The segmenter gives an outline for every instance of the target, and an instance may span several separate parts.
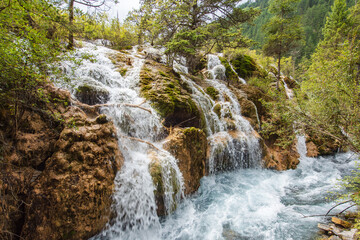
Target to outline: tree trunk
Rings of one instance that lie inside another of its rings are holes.
[[[73,49],[74,45],[74,41],[73,28],[74,12],[74,0],[70,0],[69,5],[68,12],[69,10],[69,34],[68,39],[69,43],[68,45],[68,49]]]
[[[277,68],[278,72],[277,76],[277,80],[276,87],[278,91],[279,89],[279,87],[281,75],[281,53],[279,53],[278,58],[278,70]]]

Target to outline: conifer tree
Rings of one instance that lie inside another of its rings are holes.
[[[299,45],[302,38],[302,29],[300,25],[298,17],[296,17],[295,12],[298,0],[272,0],[270,3],[269,10],[274,16],[270,19],[269,23],[265,25],[264,29],[267,36],[265,44],[263,48],[265,55],[272,56],[276,58],[278,63],[277,70],[277,88],[279,88],[279,84],[281,72],[281,58],[292,51],[294,51]]]

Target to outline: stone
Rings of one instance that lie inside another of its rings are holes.
[[[343,231],[338,234],[337,235],[341,237],[342,240],[354,240],[358,239],[357,234],[357,229],[352,229],[349,231]]]
[[[328,240],[343,240],[341,238],[335,235],[333,235],[329,237]]]
[[[331,221],[336,224],[341,226],[345,228],[351,228],[352,224],[349,222],[336,217],[332,217]]]
[[[179,128],[175,128],[167,138],[164,144],[164,148],[170,152],[178,161],[178,165],[181,172],[183,176],[184,184],[184,194],[188,195],[195,192],[199,188],[200,184],[200,180],[205,174],[205,167],[207,148],[207,139],[205,134],[202,130],[192,127],[184,129]]]
[[[94,105],[104,103],[108,101],[109,99],[109,93],[107,90],[97,87],[85,84],[85,85],[80,86],[77,88],[77,92],[75,94],[76,98],[81,102],[90,105]]]
[[[205,124],[203,114],[197,105],[192,99],[191,94],[191,90],[185,81],[183,81],[178,74],[171,69],[161,64],[149,60],[145,62],[140,74],[140,85],[141,95],[145,98],[150,101],[152,105],[164,120],[163,124],[167,127],[189,127],[193,126],[199,128],[203,128]]]

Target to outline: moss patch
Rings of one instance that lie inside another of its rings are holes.
[[[210,97],[211,95],[211,97],[214,101],[218,100],[218,96],[219,94],[218,90],[217,90],[213,87],[211,86],[206,88],[206,92]]]
[[[232,60],[231,59],[231,64],[232,64],[235,70],[239,76],[245,79],[253,75],[254,72],[258,69],[255,61],[250,56],[246,55],[239,55],[239,56]]]
[[[181,80],[179,75],[177,74],[171,69],[161,64],[151,61],[147,61],[141,71],[140,78],[141,95],[151,102],[153,106],[157,111],[165,120],[164,125],[167,126],[175,126],[179,124],[183,127],[191,126],[200,127],[202,124],[200,110],[190,96],[191,93],[188,85]]]

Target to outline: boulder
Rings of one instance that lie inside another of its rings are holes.
[[[110,122],[87,119],[86,114],[76,107],[70,107],[64,115],[65,127],[56,143],[56,149],[52,156],[46,162],[45,169],[33,184],[33,189],[29,194],[25,211],[26,215],[21,235],[25,239],[86,239],[96,234],[103,228],[110,218],[110,209],[114,184],[115,174],[122,165],[123,159],[118,148],[115,126]]]
[[[191,91],[186,83],[182,81],[179,75],[171,69],[161,64],[148,60],[141,71],[140,78],[141,95],[151,102],[153,106],[164,120],[164,125],[167,127],[173,126],[184,127],[193,126],[201,129],[205,123],[202,119],[203,115],[201,111],[191,97]]]
[[[150,174],[153,180],[154,188],[155,186],[154,192],[155,200],[157,207],[157,216],[165,216],[171,213],[177,209],[177,205],[180,200],[182,192],[181,179],[180,181],[181,175],[177,174],[175,167],[171,164],[171,160],[172,156],[160,154],[156,152],[152,151],[149,154],[151,161],[149,167]]]
[[[258,148],[254,148],[259,141],[260,136],[253,130],[253,137],[246,136],[244,132],[238,131],[230,131],[226,132],[220,132],[213,135],[209,140],[209,144],[207,156],[208,160],[207,166],[210,173],[218,172],[236,169],[241,168],[249,168],[258,167],[261,163],[261,153],[259,153]]]
[[[316,131],[308,128],[305,129],[306,135],[306,144],[308,148],[308,151],[307,156],[312,157],[316,157],[320,155],[328,155],[336,153],[340,149],[342,149],[342,146],[340,142],[331,138],[331,137],[327,136]]]
[[[94,105],[104,103],[108,101],[109,99],[109,93],[107,90],[103,89],[94,86],[86,85],[87,84],[80,86],[77,88],[77,92],[75,93],[75,97],[81,102],[90,105]]]
[[[200,180],[205,174],[205,165],[207,149],[207,141],[205,133],[201,130],[193,127],[184,129],[175,128],[166,140],[164,147],[167,150],[178,160],[178,165],[183,176],[184,184],[184,190],[185,196],[195,192],[199,188],[200,184]]]

